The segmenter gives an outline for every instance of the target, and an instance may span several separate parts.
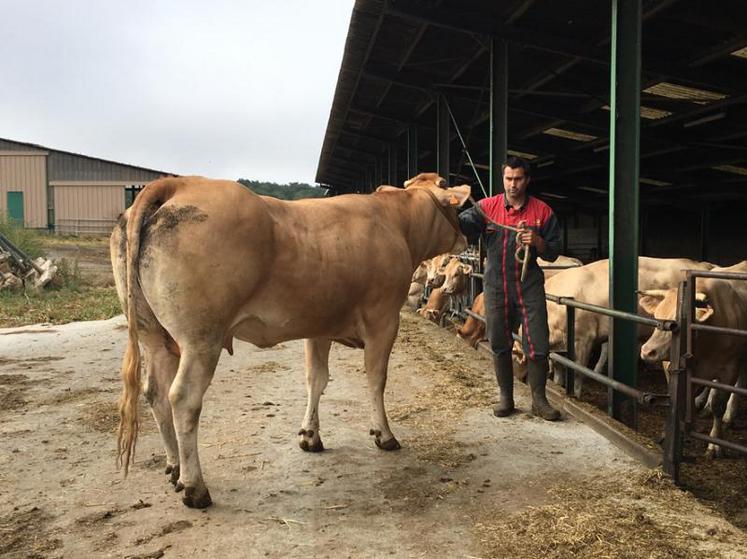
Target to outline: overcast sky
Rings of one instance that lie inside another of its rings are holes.
[[[313,182],[342,57],[353,0],[214,0],[210,2],[187,0],[130,0],[123,2],[92,0],[3,0],[0,27],[0,138],[22,141],[179,174],[195,174],[228,179],[246,178],[282,182]]]

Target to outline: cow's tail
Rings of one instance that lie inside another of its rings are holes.
[[[141,233],[144,221],[159,207],[174,194],[176,184],[174,180],[166,179],[149,184],[136,198],[131,208],[126,230],[126,277],[125,312],[128,323],[128,342],[122,365],[123,388],[119,404],[120,418],[117,445],[117,465],[124,468],[125,478],[133,460],[139,430],[138,401],[141,389],[140,355],[138,331],[137,300],[140,293],[138,274]]]

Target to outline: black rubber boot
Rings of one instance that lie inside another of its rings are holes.
[[[548,362],[546,358],[541,358],[538,360],[527,360],[527,366],[528,370],[527,379],[531,389],[532,395],[532,413],[537,416],[549,421],[557,421],[560,417],[560,413],[550,405],[546,397],[545,389],[548,371]]]
[[[506,353],[498,356],[494,355],[493,360],[497,382],[500,390],[500,397],[499,402],[494,408],[493,412],[496,417],[504,417],[512,414],[515,410],[513,395],[513,367],[511,353]]]

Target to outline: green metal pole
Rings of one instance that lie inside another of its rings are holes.
[[[437,171],[440,176],[446,179],[447,183],[450,183],[449,174],[450,169],[449,166],[450,120],[447,106],[442,93],[438,98],[437,129]]]
[[[388,181],[390,185],[397,186],[399,185],[398,174],[398,154],[397,145],[395,143],[388,145],[389,169],[389,177]]]
[[[417,125],[413,123],[408,127],[408,150],[407,173],[407,179],[411,178],[418,174],[418,132]]]
[[[609,217],[609,256],[610,304],[613,309],[637,313],[638,240],[639,224],[639,165],[640,109],[641,33],[641,0],[612,0],[611,58]],[[610,335],[609,376],[631,386],[637,386],[638,349],[636,324],[613,318]],[[636,420],[635,402],[619,393],[609,390],[609,412],[612,417],[634,424]]]
[[[505,41],[493,36],[490,41],[490,127],[489,196],[503,192],[502,173],[502,165],[505,161],[507,150],[507,116],[508,94],[508,48]]]

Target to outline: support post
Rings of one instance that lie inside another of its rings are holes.
[[[575,307],[566,304],[567,321],[566,328],[566,356],[570,361],[575,361],[576,357],[575,346]],[[575,371],[569,367],[565,367],[565,388],[567,396],[572,397],[575,391]]]
[[[447,105],[443,94],[439,94],[437,106],[437,173],[446,180],[450,184],[449,169],[450,119]]]
[[[710,207],[706,205],[701,209],[700,230],[700,251],[701,261],[708,261],[708,242],[710,227]]]
[[[641,0],[612,0],[611,57],[609,207],[609,262],[610,304],[612,308],[633,313],[637,312],[638,241],[640,108],[641,32]],[[631,386],[637,386],[638,353],[637,348],[637,324],[619,319],[613,319],[611,324],[609,374],[613,379]],[[609,414],[616,419],[635,425],[636,419],[635,400],[609,389]]]
[[[414,123],[409,126],[407,135],[408,141],[408,148],[407,152],[408,156],[407,161],[407,179],[411,178],[418,174],[419,165],[418,164],[418,132],[417,125]]]
[[[506,41],[495,36],[490,39],[490,137],[489,188],[488,195],[492,196],[503,192],[502,171],[502,165],[505,161],[507,153],[507,117],[508,95],[508,49]]]
[[[684,409],[689,405],[688,374],[688,358],[687,351],[688,317],[690,309],[689,286],[687,280],[679,284],[676,315],[678,326],[672,333],[672,339],[668,380],[670,399],[670,405],[665,425],[665,435],[663,443],[663,468],[666,473],[671,476],[675,484],[679,484],[680,470],[680,465],[682,458]]]
[[[395,186],[399,186],[398,173],[398,147],[396,143],[388,145],[388,158],[389,176],[388,180],[389,184]]]

